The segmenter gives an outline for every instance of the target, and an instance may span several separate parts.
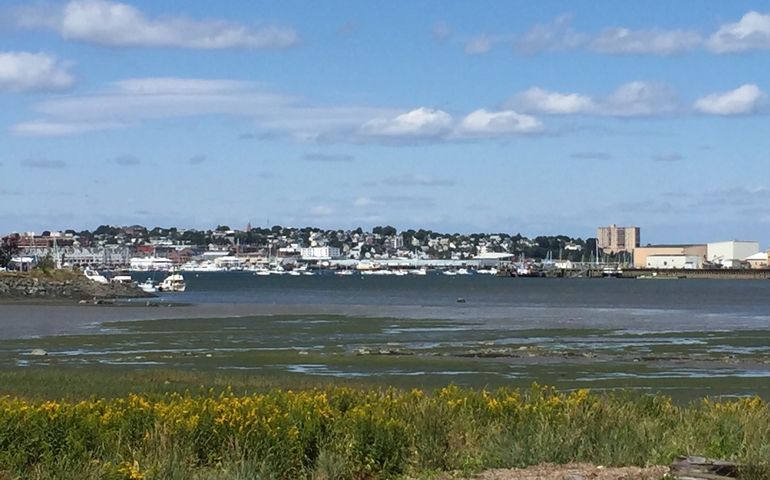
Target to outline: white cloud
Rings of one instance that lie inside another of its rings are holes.
[[[678,54],[697,49],[702,43],[702,38],[699,33],[687,30],[631,30],[627,28],[611,28],[605,30],[591,41],[590,48],[595,51],[602,53],[615,54],[637,54],[670,55]]]
[[[293,29],[275,25],[263,25],[254,27],[218,20],[196,20],[181,16],[151,19],[138,9],[128,4],[106,0],[72,0],[62,8],[54,10],[50,7],[20,9],[17,13],[17,21],[21,26],[31,28],[45,28],[54,30],[67,40],[111,46],[132,47],[171,47],[201,49],[245,48],[249,49],[288,48],[298,43],[298,36]]]
[[[486,53],[491,50],[494,43],[493,38],[486,34],[481,34],[471,38],[466,42],[464,50],[467,54],[473,55],[477,55]]]
[[[440,135],[448,131],[453,121],[451,115],[441,110],[422,107],[387,119],[380,118],[368,121],[362,126],[361,131],[364,135],[391,137],[427,137]]]
[[[653,116],[671,113],[679,109],[679,101],[675,92],[670,88],[660,84],[642,81],[633,81],[623,85],[601,102],[599,108],[600,114],[623,117],[642,116]]]
[[[526,111],[557,115],[560,114],[566,114],[589,113],[594,109],[594,104],[592,99],[588,96],[575,93],[562,93],[550,91],[537,87],[533,87],[514,96],[508,103],[508,104]]]
[[[756,49],[770,49],[770,15],[761,14],[755,11],[748,11],[738,22],[722,25],[714,34],[710,36],[707,42],[707,47],[712,51],[716,53],[724,53],[741,52]]]
[[[516,49],[521,52],[527,54],[533,54],[546,51],[554,51],[573,50],[583,45],[587,41],[587,36],[578,32],[570,27],[572,16],[567,13],[558,17],[552,22],[544,24],[538,24],[534,26],[522,36],[516,40],[515,45]]]
[[[52,91],[64,90],[70,88],[75,81],[74,77],[69,71],[70,64],[63,62],[53,56],[41,53],[15,52],[0,52],[0,91],[13,92]]]
[[[745,84],[733,90],[726,92],[710,94],[697,100],[694,105],[695,110],[705,114],[724,115],[745,115],[755,113],[761,106],[765,96],[758,86],[751,84]]]
[[[446,178],[439,178],[416,174],[406,174],[386,178],[381,181],[382,185],[395,186],[418,187],[450,187],[456,184],[454,180]]]
[[[333,215],[335,211],[332,207],[324,205],[317,205],[310,208],[310,213],[315,216],[324,217]]]
[[[116,123],[86,122],[68,122],[39,120],[37,121],[23,122],[16,124],[11,127],[11,131],[14,135],[23,136],[68,136],[100,131],[115,129],[124,127],[127,125]]]
[[[502,135],[522,133],[532,133],[541,131],[543,127],[542,123],[535,117],[528,115],[520,114],[511,110],[505,110],[494,112],[483,109],[479,109],[469,114],[461,121],[458,132],[460,135],[479,136],[485,136]]]
[[[125,93],[149,95],[168,94],[181,95],[231,93],[237,91],[247,91],[252,89],[256,86],[251,82],[230,80],[178,78],[172,77],[158,77],[154,78],[138,78],[121,80],[113,83],[115,89]]]
[[[373,205],[375,201],[369,197],[363,196],[359,197],[358,197],[353,201],[353,205],[357,207],[365,207]]]
[[[542,129],[542,124],[534,117],[509,110],[497,112],[478,110],[457,121],[446,111],[423,107],[404,112],[389,108],[361,106],[325,106],[313,105],[300,98],[264,90],[258,83],[221,79],[159,78],[137,78],[116,81],[103,90],[83,95],[66,95],[41,101],[32,106],[39,118],[21,122],[11,127],[12,134],[23,136],[54,136],[75,135],[98,131],[135,127],[157,120],[192,117],[226,116],[238,118],[248,123],[262,135],[290,138],[302,142],[333,143],[376,143],[442,142],[534,132]],[[350,160],[345,156],[325,157],[311,156],[313,160]]]
[[[451,30],[447,23],[443,22],[438,22],[432,26],[431,31],[433,37],[436,42],[442,43],[446,41],[452,34]]]
[[[539,113],[550,115],[568,115],[572,114],[625,117],[662,115],[674,112],[679,108],[679,102],[675,93],[669,87],[649,82],[635,81],[622,85],[608,96],[595,98],[588,95],[576,93],[564,93],[549,91],[538,87],[534,87],[513,96],[505,105],[524,112]]]

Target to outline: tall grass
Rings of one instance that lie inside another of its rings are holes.
[[[11,397],[0,397],[0,478],[17,479],[299,479],[326,480],[400,477],[446,471],[474,472],[483,468],[523,466],[542,463],[589,462],[606,465],[644,465],[668,463],[679,454],[698,454],[748,463],[760,477],[769,475],[765,462],[770,458],[770,407],[758,398],[719,402],[708,400],[678,406],[665,396],[643,397],[620,394],[594,395],[582,390],[567,394],[537,386],[525,391],[503,389],[492,392],[448,387],[434,392],[335,388],[300,391],[281,390],[246,396],[231,394],[139,396],[71,402],[33,401]]]

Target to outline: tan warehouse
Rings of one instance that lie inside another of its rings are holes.
[[[707,244],[695,244],[693,245],[650,245],[643,247],[638,247],[633,250],[634,268],[660,268],[659,261],[665,257],[671,257],[672,263],[677,264],[675,257],[688,257],[688,261],[692,260],[692,256],[700,259],[700,265],[692,267],[699,268],[706,259],[707,253]]]

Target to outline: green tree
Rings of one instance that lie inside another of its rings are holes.
[[[54,260],[50,253],[44,257],[38,260],[36,267],[37,269],[47,273],[55,269],[56,265]]]
[[[9,236],[2,239],[0,243],[0,268],[7,268],[13,256],[19,251],[18,242],[18,236]]]

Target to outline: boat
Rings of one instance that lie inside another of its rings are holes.
[[[458,273],[456,271],[452,270],[446,270],[442,272],[443,275],[452,276],[456,276]]]
[[[109,282],[106,277],[105,277],[98,272],[93,269],[86,267],[83,272],[86,278],[95,282],[103,284],[109,284]]]
[[[162,292],[173,292],[180,293],[186,291],[186,284],[183,276],[181,273],[175,272],[166,277],[161,283],[158,287],[158,290]]]
[[[479,274],[495,275],[498,273],[498,269],[493,267],[493,268],[483,269],[479,269],[475,272]]]
[[[419,268],[421,269],[413,269],[408,271],[408,274],[420,276],[425,276],[428,274],[427,269],[423,268]]]
[[[350,276],[354,275],[354,272],[350,270],[339,270],[335,272],[335,275],[342,276]]]
[[[148,293],[155,293],[158,291],[156,286],[152,279],[153,278],[148,277],[145,281],[145,282],[138,284],[138,286],[143,292]]]
[[[111,282],[114,284],[124,284],[129,285],[133,284],[133,280],[131,276],[127,275],[116,275],[111,278]]]

